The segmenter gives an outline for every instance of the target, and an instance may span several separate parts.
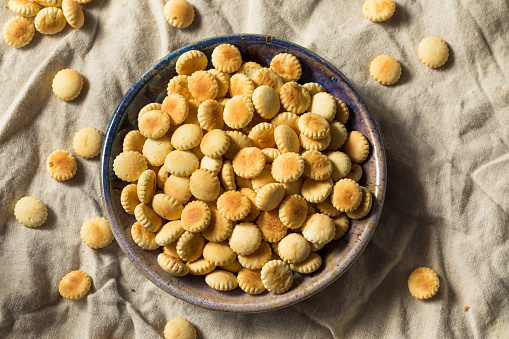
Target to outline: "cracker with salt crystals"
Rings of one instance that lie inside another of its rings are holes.
[[[184,229],[180,220],[173,220],[175,221],[170,221],[164,225],[163,225],[161,229],[157,232],[155,240],[158,245],[163,246],[175,242],[185,230]]]
[[[272,255],[272,251],[270,245],[266,241],[262,241],[259,247],[252,253],[248,255],[238,255],[238,260],[241,265],[245,268],[250,269],[261,269],[265,263],[269,261]]]
[[[143,148],[145,141],[146,143],[146,138],[143,136],[139,130],[133,130],[129,132],[128,132],[124,138],[123,143],[123,152],[134,151],[141,153],[142,153]]]
[[[183,206],[180,201],[172,196],[163,193],[159,193],[154,195],[151,206],[155,213],[164,219],[169,220],[176,220],[180,218],[183,210]]]
[[[87,127],[82,129],[76,133],[73,139],[73,148],[76,153],[80,156],[84,158],[92,158],[99,154],[101,150],[104,134],[100,131],[92,127]]]
[[[296,181],[303,173],[305,164],[303,159],[300,154],[291,152],[287,152],[282,154],[275,159],[272,164],[271,171],[272,175],[276,181],[281,183],[290,182]]]
[[[418,56],[422,63],[431,68],[436,68],[442,66],[447,60],[449,56],[449,49],[447,43],[439,37],[432,36],[422,39],[418,46]]]
[[[321,256],[316,253],[312,252],[314,253],[310,253],[308,257],[303,261],[299,263],[296,263],[290,264],[290,268],[295,272],[302,274],[308,274],[312,273],[318,269],[321,265],[322,261]]]
[[[220,185],[219,178],[214,173],[209,170],[205,169],[198,169],[193,172],[190,178],[190,190],[194,197],[201,200],[206,201],[211,201],[215,200],[218,196],[220,191]]]
[[[306,151],[301,155],[304,162],[304,174],[309,178],[316,180],[323,180],[328,179],[331,175],[333,170],[333,166],[331,162],[326,155],[320,152],[316,151]]]
[[[17,220],[22,224],[27,227],[33,228],[41,226],[46,220],[48,215],[47,208],[45,204],[37,198],[29,196],[27,196],[18,200],[15,205],[14,210],[14,214]]]
[[[179,317],[180,318],[175,318],[168,322],[165,327],[164,332],[165,339],[196,339],[197,335],[195,327],[185,318]]]
[[[67,299],[72,300],[78,300],[82,298],[89,292],[91,285],[91,280],[89,276],[84,272],[79,270],[75,270],[65,275],[61,280],[59,284],[59,292],[61,296]]]
[[[261,273],[260,275],[261,270],[257,269],[257,270],[242,268],[237,275],[237,279],[239,287],[245,292],[254,295],[259,294],[265,291],[265,288],[261,279]]]
[[[414,270],[410,275],[408,281],[408,287],[412,296],[418,299],[428,299],[434,296],[438,291],[440,285],[438,275],[432,269],[425,267],[421,267]]]
[[[216,69],[222,72],[228,73],[232,73],[236,71],[241,67],[242,61],[242,57],[240,52],[236,46],[229,44],[221,44],[214,48],[211,57],[212,63]]]
[[[169,115],[171,125],[178,125],[184,122],[189,112],[189,105],[184,96],[174,93],[169,93],[164,99],[161,105],[161,109],[159,109]]]
[[[360,163],[364,162],[367,158],[369,154],[369,143],[365,137],[360,132],[356,131],[349,132],[346,140],[342,148],[343,152],[347,154],[353,163]]]
[[[358,209],[356,209],[352,211],[346,212],[347,216],[352,219],[360,219],[366,216],[369,212],[371,208],[372,204],[372,196],[370,192],[364,187],[361,186],[362,194],[362,198],[361,202],[357,208]]]
[[[219,129],[213,129],[205,134],[201,140],[200,145],[200,149],[202,153],[206,156],[213,158],[217,158],[222,156],[228,149],[230,144],[230,139],[228,135],[223,130]]]
[[[148,205],[141,202],[135,209],[135,215],[136,219],[140,225],[146,229],[151,232],[157,232],[161,228],[162,224],[162,220],[160,216]]]
[[[211,213],[209,207],[202,201],[196,200],[187,204],[182,211],[181,215],[181,219],[182,225],[185,230],[190,232],[197,233],[202,231],[207,228],[210,222],[211,218]]]
[[[222,291],[227,291],[235,289],[238,285],[236,277],[233,273],[227,271],[216,269],[214,272],[208,273],[205,277],[205,281],[211,288]]]
[[[178,176],[190,176],[199,166],[199,162],[197,157],[190,151],[183,151],[175,150],[170,152],[167,156],[165,160],[164,165],[166,169],[170,174]]]
[[[185,28],[191,25],[194,20],[195,15],[193,6],[189,2],[185,0],[169,0],[165,5],[163,9],[163,13],[166,20],[173,26],[177,28]]]
[[[35,27],[40,33],[45,34],[54,34],[59,32],[63,30],[67,23],[65,16],[61,8],[55,7],[47,7],[40,10],[35,17],[34,22]]]
[[[190,178],[188,177],[178,176],[174,175],[170,175],[166,181],[164,185],[164,193],[177,199],[180,203],[185,204],[191,198],[192,194],[190,190]]]
[[[307,213],[308,207],[306,200],[301,196],[297,194],[291,194],[293,195],[286,196],[280,205],[278,210],[279,218],[283,224],[287,227],[291,229],[297,229],[301,227],[307,217]]]
[[[370,74],[374,80],[384,85],[391,85],[395,83],[399,80],[402,71],[400,63],[394,58],[388,55],[380,55],[373,59],[370,65]]]
[[[238,95],[228,100],[224,108],[223,115],[223,120],[227,126],[233,129],[239,129],[244,127],[248,125],[251,121],[253,117],[254,113],[254,107],[251,99],[244,95]]]
[[[262,282],[266,289],[270,292],[277,294],[283,293],[287,291],[291,286],[293,282],[293,273],[288,264],[281,260],[271,260],[262,267],[261,272],[261,276]]]
[[[219,129],[223,128],[224,124],[223,115],[223,106],[215,100],[209,99],[200,104],[197,117],[200,127],[207,131],[210,131],[214,129]]]
[[[274,70],[285,82],[294,81],[298,81],[302,74],[302,68],[300,63],[298,59],[294,55],[287,53],[280,53],[273,57],[270,63],[270,68]]]
[[[237,255],[230,247],[227,240],[222,242],[209,242],[204,246],[203,253],[203,258],[213,265],[218,266],[226,265],[232,263],[236,259]]]
[[[70,152],[63,150],[59,150],[51,153],[48,157],[46,161],[46,169],[49,175],[54,179],[58,181],[65,181],[71,179],[76,173],[77,169],[77,165],[76,161],[74,157]]]
[[[147,230],[142,226],[141,226],[139,222],[135,222],[131,228],[131,235],[135,243],[141,248],[147,250],[153,250],[158,248],[159,246],[156,241],[156,234]]]
[[[138,127],[141,134],[147,138],[157,139],[165,135],[169,129],[170,125],[170,119],[169,115],[162,111],[158,110],[152,110],[145,113],[139,117],[138,122]]]
[[[394,0],[367,0],[364,4],[362,9],[363,15],[369,20],[375,22],[379,22],[384,21],[392,17],[396,9],[396,4]]]
[[[89,247],[95,249],[103,248],[110,244],[114,240],[113,234],[111,230],[109,222],[104,218],[93,218],[84,222],[80,230],[80,235],[83,242]]]
[[[257,219],[256,223],[260,230],[262,235],[262,239],[270,243],[278,242],[280,240],[287,234],[288,228],[283,224],[279,218],[279,211],[276,209],[268,211],[262,211]]]
[[[254,252],[260,245],[262,238],[260,230],[257,226],[251,223],[239,223],[234,227],[229,240],[229,244],[232,250],[241,255],[248,255]]]
[[[83,78],[80,73],[72,69],[61,69],[54,77],[52,83],[52,89],[55,95],[62,100],[67,101],[73,100],[79,95],[82,89],[83,85]]]
[[[309,94],[306,89],[299,84],[293,81],[284,84],[281,88],[279,93],[282,106],[288,111],[294,113],[299,114],[305,112],[309,107],[311,102],[311,98]]]
[[[362,200],[363,195],[361,187],[358,183],[350,179],[341,179],[335,183],[331,195],[331,201],[335,208],[342,212],[348,212],[353,211],[358,208]]]
[[[184,276],[189,273],[189,269],[180,258],[175,257],[164,253],[160,253],[157,258],[158,263],[163,270],[175,276]]]
[[[6,43],[15,48],[20,48],[25,46],[30,43],[33,38],[35,31],[34,24],[28,19],[21,16],[17,16],[12,18],[6,22],[3,28],[3,37]]]
[[[232,163],[235,174],[241,177],[248,179],[252,178],[260,174],[264,167],[265,163],[265,156],[259,148],[255,147],[248,147],[242,149],[237,153],[233,159]]]
[[[269,119],[273,118],[279,112],[280,108],[280,103],[279,96],[273,88],[269,86],[263,85],[256,88],[252,94],[252,100],[256,111],[262,118]]]
[[[202,256],[203,248],[205,244],[205,241],[201,233],[196,233],[185,231],[178,240],[176,248],[178,255],[182,260],[187,262],[196,260]]]

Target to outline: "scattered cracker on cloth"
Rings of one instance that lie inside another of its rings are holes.
[[[0,337],[87,337],[162,338],[167,321],[183,316],[195,326],[199,337],[212,338],[242,337],[247,338],[362,338],[447,337],[508,337],[509,315],[505,300],[509,260],[507,229],[506,166],[509,150],[509,85],[509,58],[507,48],[509,6],[505,0],[444,2],[436,0],[398,1],[394,15],[385,22],[373,23],[362,15],[362,1],[241,2],[192,0],[196,18],[188,28],[176,29],[165,21],[162,2],[92,1],[84,7],[86,20],[81,29],[65,29],[53,36],[35,35],[30,44],[20,50],[0,43],[0,83],[2,87],[0,122],[0,154],[2,158],[0,184],[0,258],[2,264],[0,303]],[[91,218],[103,215],[98,174],[99,158],[86,159],[75,157],[79,168],[72,180],[57,183],[45,171],[46,156],[58,148],[73,153],[72,138],[82,127],[93,126],[103,132],[123,95],[145,70],[170,52],[195,41],[219,35],[257,32],[292,41],[314,51],[343,72],[354,85],[377,120],[387,152],[388,184],[384,210],[378,226],[363,254],[344,275],[322,292],[288,308],[268,313],[242,315],[207,311],[170,296],[148,281],[135,267],[114,242],[101,250],[89,249],[79,238],[80,225]],[[428,302],[415,299],[407,291],[408,272],[419,266],[433,267],[440,275],[440,292]],[[14,203],[25,195],[37,197],[48,206],[48,218],[40,228],[21,227],[13,215]],[[80,95],[71,102],[63,102],[52,93],[51,84],[56,73],[63,68],[78,69],[86,81]],[[390,54],[402,64],[402,77],[391,87],[380,86],[369,76],[369,62],[379,54]],[[417,53],[418,43],[427,36],[440,36],[450,47],[450,56],[443,66],[434,70],[422,64]],[[88,273],[94,285],[83,299],[69,302],[58,293],[59,280],[66,274],[77,269]],[[14,15],[7,9],[0,14],[3,23]],[[461,311],[465,305],[471,306],[468,312]]]

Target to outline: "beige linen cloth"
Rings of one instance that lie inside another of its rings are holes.
[[[509,6],[507,0],[398,0],[395,16],[383,23],[371,23],[361,14],[363,0],[341,1],[252,1],[192,0],[197,15],[191,27],[181,30],[171,27],[163,18],[163,1],[95,0],[83,6],[86,24],[80,29],[67,28],[55,35],[36,34],[31,44],[19,50],[0,42],[0,190],[0,338],[161,338],[166,321],[182,315],[196,325],[199,338],[509,338],[508,288],[509,284],[509,128]],[[78,157],[78,174],[67,182],[56,182],[45,172],[45,158],[56,149],[72,150],[72,136],[83,127],[92,126],[105,131],[116,106],[134,81],[150,66],[170,52],[195,41],[209,37],[237,33],[260,33],[295,42],[316,52],[341,70],[352,82],[376,118],[385,143],[388,169],[387,195],[381,220],[366,250],[344,275],[319,294],[282,310],[257,314],[235,314],[201,309],[165,293],[140,274],[115,242],[102,250],[91,250],[80,241],[79,228],[89,218],[103,216],[98,157],[87,160]],[[48,205],[49,218],[41,228],[28,229],[17,222],[12,212],[15,201],[25,195],[36,196]],[[425,302],[412,298],[407,287],[408,274],[421,265],[437,271],[441,285],[437,296]],[[52,77],[62,68],[74,68],[85,77],[85,87],[79,97],[70,103],[59,100],[51,91]],[[420,62],[416,52],[419,41],[426,36],[440,36],[450,45],[449,61],[439,69],[430,69]],[[397,85],[385,87],[372,80],[368,71],[370,61],[379,54],[389,54],[401,62],[404,71]],[[80,269],[92,276],[93,287],[87,297],[79,301],[64,300],[58,293],[59,280],[69,271]],[[14,15],[5,7],[0,12],[1,25]]]

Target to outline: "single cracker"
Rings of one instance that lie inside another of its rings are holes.
[[[294,55],[287,53],[280,53],[273,57],[270,63],[270,68],[274,70],[278,75],[280,75],[284,82],[294,81],[298,81],[302,74],[302,68],[300,63],[298,59]]]
[[[420,267],[413,271],[410,275],[408,281],[408,287],[412,296],[418,299],[428,299],[434,296],[438,291],[440,285],[438,275],[431,269],[424,267]]]
[[[335,119],[343,124],[346,124],[349,118],[349,110],[346,104],[341,100],[337,98],[335,98],[336,104],[336,114]]]
[[[251,98],[255,89],[255,86],[252,80],[248,76],[238,73],[240,74],[235,74],[230,78],[229,83],[229,93],[231,97],[238,95],[244,95]]]
[[[81,75],[76,71],[71,69],[61,69],[54,77],[52,83],[52,89],[55,95],[62,100],[67,101],[73,100],[80,94],[83,84],[83,79]]]
[[[352,163],[360,163],[364,162],[367,158],[369,154],[370,146],[369,148],[369,143],[365,137],[360,132],[356,131],[349,132],[346,140],[342,148],[343,152],[347,154],[351,160]]]
[[[32,17],[36,15],[40,10],[40,8],[34,3],[28,0],[9,0],[8,3],[8,7],[11,11],[20,16],[27,17]]]
[[[147,138],[157,139],[165,135],[169,129],[170,125],[170,119],[169,115],[162,111],[158,110],[152,110],[145,113],[139,117],[138,122],[138,127],[141,134]]]
[[[223,128],[224,124],[223,115],[223,106],[213,99],[209,99],[200,104],[198,111],[197,117],[200,127],[206,131],[210,131],[214,129],[219,129]]]
[[[275,159],[272,164],[271,172],[274,179],[281,183],[290,182],[296,181],[302,175],[304,171],[305,163],[301,155],[297,153],[289,152],[282,154]]]
[[[229,73],[225,73],[220,71],[216,69],[211,69],[207,71],[212,74],[216,79],[218,82],[218,93],[216,97],[216,99],[224,98],[227,95],[230,88],[230,80],[231,76]]]
[[[290,264],[290,268],[295,272],[302,274],[309,274],[314,272],[321,266],[322,260],[320,256],[316,253],[310,253],[308,257],[303,261],[297,264]]]
[[[265,291],[265,288],[261,279],[261,270],[254,270],[243,268],[237,273],[237,279],[239,287],[246,293],[254,295],[259,294]]]
[[[235,175],[234,171],[233,166],[230,160],[227,160],[223,162],[219,175],[219,178],[222,185],[224,189],[228,191],[237,189],[236,188]]]
[[[302,155],[304,162],[304,174],[309,178],[316,180],[323,180],[328,179],[331,175],[333,170],[333,166],[331,162],[327,156],[320,152],[311,150],[312,151],[305,151]]]
[[[263,118],[268,119],[272,119],[275,115],[279,113],[280,107],[280,103],[279,96],[275,90],[269,86],[263,85],[256,88],[252,94],[252,99],[254,107],[257,113]]]
[[[282,260],[289,264],[298,263],[304,261],[309,255],[311,251],[311,247],[308,241],[301,234],[297,233],[290,233],[280,240],[278,244],[278,254]]]
[[[332,166],[332,170],[331,177],[335,182],[346,177],[350,171],[352,164],[349,156],[345,153],[338,151],[330,152],[325,154],[329,160]]]
[[[185,231],[180,220],[175,220],[169,222],[162,226],[162,227],[157,233],[155,238],[156,242],[159,246],[164,246],[171,243],[175,242],[182,234]]]
[[[17,220],[22,224],[27,227],[33,228],[41,226],[46,220],[48,215],[47,207],[43,202],[36,198],[30,196],[26,196],[17,201],[14,207],[14,214]]]
[[[284,112],[277,114],[271,121],[271,123],[276,126],[285,125],[291,127],[295,132],[298,136],[300,134],[300,130],[298,126],[299,117],[297,114],[289,112]]]
[[[334,238],[335,232],[335,227],[332,219],[324,214],[318,213],[314,213],[309,216],[304,223],[301,230],[303,237],[311,243],[318,245],[323,245],[329,243]]]
[[[72,300],[78,300],[82,298],[89,292],[91,285],[91,280],[89,276],[84,272],[79,270],[75,270],[65,275],[61,280],[59,284],[59,292],[61,296],[67,299]]]
[[[196,200],[187,204],[184,208],[181,215],[181,220],[183,228],[187,231],[195,233],[200,232],[206,229],[210,222],[211,218],[211,213],[209,207],[202,201]]]
[[[211,216],[210,223],[206,229],[202,231],[202,234],[206,240],[213,242],[221,242],[227,239],[230,235],[233,229],[233,223],[222,215],[219,211],[215,209],[210,209]]]
[[[230,144],[228,149],[223,156],[224,158],[229,160],[233,160],[234,156],[242,149],[248,147],[252,147],[252,144],[249,138],[245,134],[240,131],[226,131],[226,133],[230,139]]]
[[[134,208],[141,203],[138,197],[137,190],[137,185],[135,184],[130,184],[126,186],[122,189],[121,196],[121,204],[125,211],[129,214],[134,215]]]
[[[215,200],[218,196],[220,192],[220,183],[218,177],[214,173],[209,170],[205,169],[199,169],[194,171],[190,178],[190,190],[194,197],[201,200],[206,201],[211,201]]]
[[[266,148],[273,148],[276,144],[274,136],[274,132],[275,128],[271,123],[263,122],[256,125],[249,131],[248,136],[250,140],[252,145],[261,149]]]
[[[144,156],[140,153],[135,151],[125,151],[116,156],[114,161],[113,166],[114,171],[118,178],[124,181],[131,182],[137,181],[139,177],[144,171],[148,169],[147,161]]]
[[[183,210],[183,206],[181,202],[172,196],[162,193],[158,193],[153,196],[152,203],[151,205],[154,212],[162,218],[168,220],[176,220],[180,218]]]
[[[191,94],[194,98],[200,101],[205,101],[209,99],[215,99],[218,93],[219,87],[218,81],[216,79],[212,74],[206,71],[201,70],[199,71],[195,71],[188,79],[188,87]]]
[[[274,209],[270,211],[262,211],[256,222],[261,232],[263,240],[264,240],[270,243],[274,243],[280,240],[287,234],[288,228],[283,224],[279,218],[279,213],[278,209]]]
[[[241,264],[239,263],[237,259],[236,260],[231,263],[232,264],[224,265],[220,266],[219,268],[233,273],[237,273],[243,268]]]
[[[160,110],[164,112],[168,115],[170,119],[171,125],[179,125],[185,121],[189,112],[189,105],[184,96],[174,93],[169,93],[162,102]]]
[[[298,153],[300,149],[300,144],[299,137],[291,127],[284,125],[280,125],[275,127],[274,132],[274,139],[277,147],[281,153],[285,153],[290,152]]]
[[[449,49],[447,43],[439,37],[432,36],[422,39],[418,46],[418,54],[419,58],[423,64],[431,68],[436,68],[444,65],[447,60],[449,56]]]
[[[211,57],[212,63],[215,68],[222,72],[228,73],[232,73],[238,70],[242,63],[242,57],[240,52],[236,46],[229,44],[221,44],[214,48]]]
[[[260,246],[262,238],[261,232],[259,228],[255,225],[251,223],[239,223],[234,227],[229,239],[229,244],[232,250],[236,253],[242,255],[248,255],[252,253]]]
[[[284,83],[282,78],[273,70],[269,68],[260,68],[254,72],[253,76],[251,77],[256,87],[264,86],[268,86],[274,89],[279,96],[280,90]]]
[[[373,59],[370,65],[370,74],[374,80],[384,85],[391,85],[397,82],[400,78],[402,69],[400,64],[397,60],[390,56],[386,55],[380,55]]]
[[[230,139],[228,135],[223,130],[219,129],[215,129],[206,133],[201,140],[200,145],[200,149],[202,153],[206,156],[213,158],[217,158],[222,156],[228,149],[230,144]]]
[[[173,133],[171,137],[171,144],[175,149],[180,150],[188,150],[195,147],[199,145],[203,136],[203,132],[199,126],[192,124],[185,124],[178,127]]]
[[[135,222],[131,228],[131,235],[135,243],[141,248],[145,250],[153,250],[159,247],[155,239],[156,238],[156,234],[152,232],[148,231],[148,230],[141,226],[139,222]]]
[[[105,247],[111,243],[114,239],[112,231],[111,231],[109,222],[104,218],[93,218],[84,222],[81,227],[80,234],[82,240],[89,248],[97,249]]]
[[[265,163],[265,157],[260,149],[256,147],[248,147],[242,149],[237,153],[233,159],[232,164],[235,174],[243,178],[249,179],[255,177],[260,174],[264,167]]]
[[[196,233],[185,231],[178,240],[176,248],[178,255],[182,260],[187,262],[196,260],[202,256],[205,241],[201,233]]]
[[[167,156],[173,149],[172,143],[169,135],[164,135],[163,137],[156,139],[148,139],[144,142],[143,147],[141,151],[150,166],[159,166],[163,165],[165,160]]]
[[[242,219],[248,215],[251,205],[250,200],[239,192],[235,191],[227,191],[220,195],[217,201],[217,209],[223,216],[229,220],[233,221],[237,221]]]
[[[142,153],[143,148],[145,141],[146,143],[146,138],[138,131],[140,130],[133,130],[129,132],[128,132],[124,138],[123,143],[123,152],[134,151],[141,153]]]
[[[246,75],[251,78],[256,71],[257,70],[262,68],[262,66],[261,65],[257,63],[252,61],[250,61],[242,63],[241,67],[236,71],[236,73],[240,73]]]
[[[340,215],[342,213],[337,209],[335,208],[330,200],[330,195],[327,199],[321,202],[316,204],[316,206],[320,212],[330,217],[335,217]]]
[[[19,15],[8,20],[5,24],[3,28],[3,37],[6,43],[15,48],[20,48],[25,46],[30,43],[35,33],[34,24],[28,19]],[[10,3],[12,0],[8,2]]]
[[[326,149],[329,145],[331,140],[331,137],[330,132],[327,136],[321,139],[312,139],[307,137],[303,134],[299,134],[299,139],[302,147],[306,150],[310,150],[321,151]]]
[[[312,97],[316,94],[321,92],[325,92],[325,89],[320,84],[313,82],[309,82],[311,83],[306,83],[302,85],[309,93]]]
[[[197,335],[195,327],[186,319],[181,317],[173,319],[167,323],[164,329],[164,335],[165,339],[196,339]],[[171,0],[168,2],[174,2],[178,3],[179,1]],[[182,0],[184,2],[188,1]]]
[[[207,169],[211,171],[217,175],[221,171],[223,163],[223,158],[221,157],[213,158],[206,156],[204,156],[201,160],[200,164],[200,168],[205,169]]]
[[[238,260],[241,265],[245,268],[254,270],[257,269],[261,269],[265,263],[266,263],[270,260],[272,255],[272,251],[270,245],[266,241],[262,241],[260,245],[257,250],[252,253],[248,255],[238,255]]]
[[[333,240],[337,240],[344,236],[346,233],[348,229],[349,225],[349,220],[346,214],[342,213],[336,217],[332,218],[334,224],[336,229],[335,234]]]
[[[155,193],[156,185],[156,173],[152,170],[148,169],[142,173],[138,179],[137,188],[138,200],[139,198],[140,202],[148,204],[152,199]]]
[[[188,75],[182,74],[175,76],[168,82],[167,89],[167,94],[168,94],[172,93],[181,95],[187,100],[192,100],[193,98],[188,88]],[[187,52],[182,55],[189,53]],[[154,108],[157,109],[162,109],[160,108]],[[178,61],[180,59],[177,59],[177,63]],[[186,72],[188,71],[187,69]]]
[[[251,179],[251,182],[252,188],[255,192],[262,188],[264,186],[271,183],[277,183],[277,181],[272,177],[271,170],[271,165],[269,164],[265,164],[264,168],[261,173],[257,176]]]
[[[82,129],[76,133],[73,139],[73,148],[76,153],[80,156],[84,158],[92,158],[99,154],[101,150],[104,134],[100,131],[92,127],[87,127]]]
[[[318,114],[322,116],[329,122],[330,122],[335,118],[337,105],[335,98],[330,94],[326,92],[320,92],[312,96],[309,111]]]
[[[173,175],[170,175],[166,181],[164,185],[164,189],[163,190],[165,194],[173,197],[183,204],[187,203],[187,201],[191,198],[192,194],[190,190],[190,181],[189,177],[185,177]]]
[[[293,273],[288,264],[281,260],[271,260],[262,267],[261,272],[261,276],[262,282],[265,287],[268,291],[276,294],[280,294],[286,292],[291,286],[293,282]]]
[[[213,270],[217,267],[206,260],[202,258],[191,262],[185,263],[188,268],[191,275],[205,275],[213,271]]]
[[[330,128],[331,140],[327,148],[326,149],[331,151],[335,151],[341,148],[345,142],[347,138],[348,134],[348,132],[344,124],[336,120],[333,120],[330,124]]]
[[[363,15],[369,20],[375,22],[379,22],[384,21],[392,17],[394,13],[396,8],[396,4],[394,0],[367,0],[364,4],[362,9]]]
[[[157,258],[158,263],[163,270],[175,276],[186,276],[189,272],[189,268],[185,265],[181,259],[172,256],[165,253],[160,253]]]
[[[46,169],[49,175],[54,179],[58,181],[65,181],[71,179],[76,173],[77,169],[77,165],[76,161],[74,157],[70,152],[62,150],[52,152],[47,158],[46,163]]]
[[[280,183],[271,183],[262,187],[257,193],[256,197],[255,202],[259,209],[263,211],[269,211],[274,209],[278,207],[280,203],[283,199],[285,195],[285,191],[284,186]]]
[[[193,6],[189,2],[185,0],[169,0],[165,5],[163,9],[163,13],[166,20],[173,26],[177,28],[185,28],[191,25],[194,20],[195,15]]]
[[[221,291],[227,291],[235,289],[238,285],[236,277],[233,273],[217,269],[214,272],[208,273],[205,277],[205,282],[212,288]]]
[[[293,81],[284,84],[281,88],[279,93],[282,106],[288,111],[298,114],[305,112],[309,107],[311,102],[311,98],[309,94],[306,89],[299,84]]]
[[[165,159],[164,165],[166,169],[170,174],[178,176],[190,176],[199,166],[199,161],[195,154],[190,151],[184,151],[174,150],[169,153]]]
[[[266,163],[268,164],[272,164],[274,160],[282,154],[280,150],[276,148],[266,148],[262,149],[262,153],[263,153],[266,159]]]
[[[162,220],[160,216],[148,205],[141,202],[135,209],[135,216],[138,223],[147,230],[151,232],[157,232],[161,228],[162,224]]]
[[[352,179],[353,180],[357,182],[359,182],[362,177],[363,173],[362,167],[358,164],[355,164],[355,163],[351,165],[351,169],[349,173],[347,174],[346,178]]]
[[[35,17],[34,21],[35,27],[40,33],[45,34],[54,34],[59,32],[63,30],[67,23],[65,16],[61,8],[55,7],[47,7],[40,10]]]
[[[346,212],[347,216],[352,219],[360,219],[364,217],[368,214],[371,209],[372,203],[373,200],[372,195],[366,188],[361,186],[362,192],[362,199],[360,204],[358,208],[352,211]]]
[[[236,260],[237,255],[230,247],[227,240],[222,242],[209,242],[204,246],[203,253],[203,258],[213,265],[218,266],[226,265],[231,263]]]
[[[342,212],[348,212],[353,211],[358,208],[361,202],[363,196],[361,186],[356,182],[350,179],[341,179],[335,183],[331,195],[331,202],[335,208]]]
[[[223,120],[227,126],[233,129],[239,129],[244,127],[248,125],[251,121],[253,117],[254,113],[254,107],[251,99],[244,95],[238,95],[227,101],[223,113]]]
[[[249,213],[241,220],[247,222],[251,222],[255,220],[258,216],[260,212],[260,210],[256,204],[256,194],[254,190],[250,188],[245,187],[241,188],[240,188],[239,192],[247,198],[250,202],[250,208]]]
[[[333,180],[330,178],[323,180],[318,181],[308,178],[303,182],[301,189],[301,194],[308,202],[313,203],[319,203],[325,200],[330,194],[333,188]]]
[[[66,20],[72,28],[79,28],[83,26],[84,22],[84,15],[80,5],[76,1],[72,0],[62,0],[62,10]]]
[[[278,213],[280,221],[287,227],[291,229],[297,229],[302,226],[307,217],[308,205],[306,200],[301,196],[297,194],[292,194],[284,198],[279,207]]]
[[[326,137],[330,132],[330,127],[329,123],[322,115],[314,113],[304,113],[299,119],[298,125],[300,130],[303,135],[309,138],[314,139],[322,139]]]

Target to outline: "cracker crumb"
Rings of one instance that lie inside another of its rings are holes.
[[[463,308],[463,311],[467,312],[468,311],[470,307],[467,305]]]

